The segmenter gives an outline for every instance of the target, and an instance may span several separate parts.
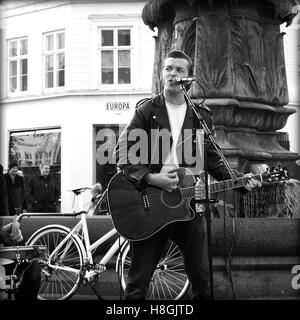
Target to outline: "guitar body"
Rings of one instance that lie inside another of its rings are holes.
[[[192,172],[185,168],[179,168],[172,171],[177,172],[179,179],[178,189],[171,192],[168,192],[156,187],[148,186],[141,191],[137,190],[133,183],[129,181],[127,177],[121,172],[116,174],[111,180],[108,186],[108,204],[114,225],[117,231],[125,238],[133,241],[142,240],[150,237],[167,225],[176,221],[187,221],[193,219],[195,214],[191,207],[189,199],[183,198],[181,188],[189,187],[195,185],[195,180]]]
[[[193,220],[195,213],[193,209],[195,202],[195,198],[200,201],[205,199],[204,186],[199,179],[196,184],[193,174],[188,168],[179,168],[170,172],[176,172],[179,178],[178,189],[171,192],[167,192],[159,188],[148,186],[140,192],[135,187],[122,172],[115,175],[111,180],[108,186],[108,204],[112,217],[113,222],[116,229],[121,235],[129,240],[142,240],[150,237],[167,225],[173,222]],[[209,189],[211,193],[229,190],[246,186],[249,180],[248,176],[243,176],[233,180],[226,180],[209,184]],[[268,170],[263,174],[252,175],[252,178],[267,183],[282,183],[289,178],[286,170],[280,167],[279,169]]]

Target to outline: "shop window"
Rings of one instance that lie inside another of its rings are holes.
[[[25,176],[25,182],[28,182],[31,177],[40,173],[39,166],[43,160],[50,163],[51,173],[57,181],[58,185],[60,185],[61,157],[61,129],[47,129],[41,130],[22,131],[10,132],[10,138],[9,161],[17,161],[20,170],[22,170]]]

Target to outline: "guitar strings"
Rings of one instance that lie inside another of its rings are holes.
[[[206,186],[203,185],[199,186],[191,186],[183,188],[179,188],[182,199],[191,198],[194,196],[197,197],[196,193],[200,191],[200,192],[204,192],[205,191],[205,187]],[[149,205],[153,206],[161,203],[161,198],[163,197],[163,193],[167,191],[164,191],[164,190],[159,193],[158,193],[143,195],[143,197],[147,197],[146,198],[149,203]],[[210,186],[212,190],[215,185],[215,190],[213,191],[211,190],[211,193],[216,192],[223,191],[221,190],[217,190],[217,186],[219,186],[219,182],[210,185]],[[243,177],[238,179],[239,184],[234,187],[240,187],[240,184],[246,183],[243,181],[248,179]],[[194,191],[195,189],[195,194],[190,194],[189,191],[193,189]],[[229,185],[227,189],[231,189]],[[227,190],[224,186],[224,191]],[[225,180],[221,182],[224,184]],[[186,191],[186,194],[183,193]],[[173,192],[169,193],[172,194],[172,193]]]
[[[245,185],[249,179],[248,177],[239,177],[238,180],[238,184],[234,185],[232,180],[218,182],[211,184],[210,185],[210,192],[212,193],[217,192],[224,191],[236,188],[241,187]],[[181,196],[181,201],[185,199],[191,198],[195,196],[195,197],[199,197],[200,196],[196,194],[198,190],[203,193],[205,190],[205,186],[203,185],[198,186],[194,185],[196,186],[191,186],[183,188],[178,188]],[[146,199],[150,206],[154,206],[161,203],[163,199],[164,194],[165,192],[166,196],[173,194],[172,193],[171,191],[168,195],[165,190],[161,190],[160,193],[156,193],[143,195],[144,200],[145,202]],[[264,185],[264,182],[263,175],[259,174],[260,175],[254,175],[253,178],[255,178],[259,177],[261,179],[259,179]],[[218,188],[216,187],[222,184],[223,184],[223,188]],[[195,190],[195,193],[190,193],[190,190]],[[227,181],[227,189],[225,186]]]
[[[221,189],[217,190],[217,187],[215,187],[221,183],[217,182],[210,185],[210,188],[216,190],[211,190],[211,192],[217,192],[225,190],[234,188],[235,187],[239,187],[243,185],[239,183],[239,184],[235,186],[233,185],[232,187],[228,186],[226,189],[224,186],[223,190]],[[195,190],[200,189],[200,192],[205,190],[205,186],[189,186],[191,187],[180,188],[181,191],[184,191],[180,193],[182,194],[185,191],[189,192],[189,188],[190,190],[194,189]],[[159,193],[155,193],[147,195],[148,198],[153,197],[157,197],[155,196],[161,197],[162,193],[166,191],[162,191]],[[243,182],[244,178],[243,180],[242,178],[240,182]],[[176,191],[175,189],[174,191]],[[192,194],[191,196],[193,196]]]
[[[181,195],[185,198],[193,197],[197,192],[204,192],[205,190],[205,186],[189,186],[191,187],[179,188]],[[148,199],[152,199],[161,198],[162,194],[167,191],[162,190],[160,193],[156,193],[144,195],[142,196],[146,196]],[[223,190],[211,190],[212,194],[214,192],[222,191]],[[195,194],[194,193],[190,194],[189,191],[191,190],[195,190]],[[213,186],[216,184],[212,184],[210,189],[214,189]],[[184,196],[184,193],[186,190],[186,194]],[[172,191],[175,192],[176,190]],[[218,184],[217,182],[216,186]],[[226,188],[223,189],[226,190]],[[172,192],[169,193],[172,194]],[[218,188],[214,188],[216,189]]]
[[[200,191],[204,192],[205,189],[204,186],[192,186],[194,187],[179,188],[180,190],[180,194],[182,197],[182,199],[180,200],[193,197],[195,195],[197,198],[196,191],[195,194],[189,193],[189,190],[196,189],[200,189]],[[161,191],[160,193],[145,195],[143,195],[143,197],[147,197],[147,199],[150,205],[156,205],[159,203],[161,203],[161,198],[163,197],[163,193],[166,191]],[[166,193],[167,196],[170,194]],[[184,191],[186,191],[185,193],[184,195]],[[170,195],[172,194],[171,192]]]

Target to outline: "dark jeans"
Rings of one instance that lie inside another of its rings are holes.
[[[185,269],[192,287],[192,298],[196,300],[209,299],[209,274],[207,249],[206,223],[204,218],[197,215],[193,220],[185,222],[174,222],[164,228],[150,238],[140,241],[135,241],[131,242],[132,256],[132,261],[128,275],[128,282],[126,287],[125,296],[125,300],[144,300],[149,284],[167,240],[171,239],[177,244],[183,254]]]

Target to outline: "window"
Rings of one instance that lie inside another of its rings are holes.
[[[25,166],[29,166],[28,167],[33,165],[32,156],[32,154],[27,152],[24,152],[25,157],[25,161],[24,162]]]
[[[41,130],[14,132],[10,133],[10,146],[9,155],[10,161],[17,161],[20,167],[24,167],[39,166],[42,161],[50,162],[51,166],[60,165],[61,159],[61,134],[60,129],[41,129]]]
[[[8,80],[9,84],[8,87],[10,93],[27,91],[28,79],[28,42],[27,38],[20,38],[18,39],[8,40]]]
[[[51,174],[59,187],[61,183],[61,128],[49,128],[47,129],[40,129],[28,131],[20,131],[10,132],[9,151],[9,162],[16,161],[24,174],[25,178],[25,185],[29,182],[32,177],[40,174],[39,166],[42,161],[49,162],[51,169],[50,175]]]
[[[44,88],[54,88],[61,87],[65,86],[65,31],[57,31],[45,34],[44,35]]]
[[[98,30],[99,38],[100,58],[101,72],[101,84],[130,84],[131,82],[131,29],[127,28],[99,28]]]

